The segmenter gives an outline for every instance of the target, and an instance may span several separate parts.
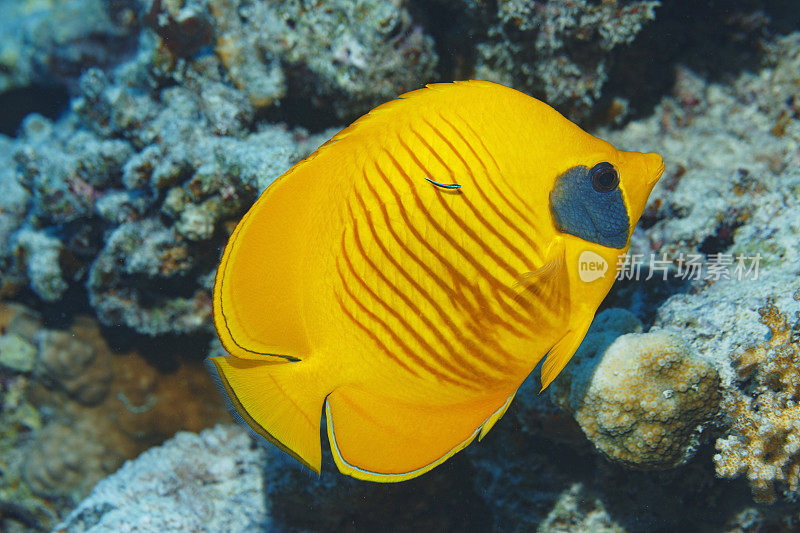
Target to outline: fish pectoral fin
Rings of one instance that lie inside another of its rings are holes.
[[[323,403],[328,392],[306,362],[267,362],[241,359],[234,357],[209,357],[206,363],[226,399],[233,418],[251,429],[253,433],[267,440],[318,474],[321,468],[321,451],[320,428]]]
[[[528,289],[547,283],[559,274],[563,269],[564,263],[565,245],[563,237],[555,237],[550,243],[545,255],[545,261],[543,265],[535,270],[524,274],[516,281],[515,286],[521,290]]]
[[[548,307],[552,304],[560,302],[563,296],[558,292],[568,288],[567,276],[565,276],[565,243],[563,237],[554,237],[546,251],[544,264],[535,270],[524,274],[515,282],[514,286],[517,291],[517,299],[524,298],[546,302]]]
[[[569,329],[555,344],[548,352],[542,365],[541,376],[542,387],[540,392],[546,389],[564,368],[576,351],[585,337],[593,318],[593,314],[589,314],[589,318],[583,323]]]
[[[359,479],[381,482],[398,482],[416,477],[434,468],[471,443],[478,435],[486,432],[502,414],[510,402],[509,393],[498,394],[455,405],[437,406],[407,403],[354,387],[343,387],[335,390],[327,399],[326,410],[329,439],[335,462],[341,472]]]

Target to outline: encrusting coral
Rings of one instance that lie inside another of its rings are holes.
[[[404,1],[359,0],[311,6],[306,2],[295,0],[264,2],[248,0],[186,0],[174,1],[148,0],[144,22],[158,35],[163,69],[169,70],[179,66],[182,58],[189,58],[204,46],[212,46],[222,68],[238,90],[246,96],[255,108],[265,108],[286,97],[310,97],[316,104],[340,117],[352,117],[397,94],[417,87],[431,79],[437,60],[433,41],[415,25]]]
[[[556,403],[570,411],[590,441],[609,458],[634,468],[647,469],[671,468],[683,463],[693,455],[702,428],[716,413],[719,402],[719,376],[711,363],[689,351],[676,331],[660,330],[643,333],[629,333],[642,328],[636,317],[624,310],[612,309],[600,313],[565,375],[554,383],[553,397]]]
[[[285,68],[285,75],[295,97],[305,94],[340,117],[352,116],[353,111],[361,112],[399,93],[418,87],[432,78],[437,59],[432,39],[424,34],[413,22],[405,1],[359,0],[348,2],[331,3],[330,7],[309,9],[306,2],[295,0],[276,2],[252,2],[244,0],[233,2],[213,0],[211,4],[217,9],[228,4],[235,5],[247,17],[250,24],[244,32],[223,34],[225,45],[218,45],[218,54],[224,59],[222,51],[231,49],[232,43],[237,43],[235,50],[246,48],[242,43],[252,42],[269,57],[288,65],[302,68]],[[228,14],[223,19],[229,21],[238,19]],[[253,84],[240,81],[237,85],[248,86]],[[245,74],[248,69],[242,68],[238,71]],[[235,61],[229,61],[228,65],[233,68]]]
[[[775,503],[778,494],[791,501],[800,497],[800,312],[794,325],[790,325],[786,315],[777,308],[772,300],[768,300],[765,306],[759,309],[761,320],[770,330],[770,339],[748,349],[739,356],[737,369],[741,380],[750,380],[750,384],[741,389],[732,389],[725,398],[723,405],[731,421],[731,434],[717,441],[718,454],[714,456],[718,476],[731,478],[745,474],[751,486],[755,500],[762,503]],[[794,300],[800,300],[800,289],[794,295]]]
[[[211,304],[207,290],[200,285],[193,294],[181,295],[178,290],[164,290],[167,284],[185,283],[185,277],[194,266],[194,258],[187,245],[175,231],[167,228],[155,219],[123,223],[109,235],[105,247],[94,262],[90,270],[87,283],[91,304],[104,311],[98,315],[103,322],[110,325],[123,323],[140,332],[154,335],[175,332],[185,333],[198,330],[211,318]],[[138,277],[162,280],[159,285],[136,287],[134,280]]]

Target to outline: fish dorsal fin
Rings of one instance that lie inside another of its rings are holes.
[[[384,120],[391,122],[395,117],[392,112],[400,112],[406,116],[413,108],[408,104],[421,102],[427,99],[432,100],[443,97],[450,101],[462,90],[483,89],[491,91],[493,96],[498,97],[497,90],[517,93],[517,91],[492,82],[481,80],[468,80],[466,81],[456,81],[449,83],[431,83],[422,88],[407,92],[400,95],[395,99],[384,103],[376,107],[339,132],[330,140],[321,147],[322,148],[343,139],[352,134],[358,132],[364,128]]]
[[[458,404],[440,406],[408,403],[354,387],[340,387],[329,396],[326,403],[326,413],[329,439],[335,462],[342,473],[361,479],[382,482],[397,482],[416,477],[430,470],[467,446],[478,436],[486,433],[485,426],[491,427],[504,413],[511,400],[508,392],[500,393]]]

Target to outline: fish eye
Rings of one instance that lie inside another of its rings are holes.
[[[603,193],[607,193],[616,189],[619,183],[619,177],[617,172],[613,165],[607,162],[601,162],[592,167],[589,172],[589,178],[594,189],[598,192]]]

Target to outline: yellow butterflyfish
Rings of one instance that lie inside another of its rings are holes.
[[[234,417],[317,473],[321,470],[321,418],[324,412],[331,449],[340,472],[365,480],[392,482],[420,476],[485,434],[504,413],[520,385],[542,359],[542,385],[547,388],[578,348],[601,302],[613,284],[618,259],[626,253],[635,226],[664,167],[659,154],[622,151],[580,129],[549,106],[516,90],[482,80],[429,85],[378,107],[349,126],[270,185],[236,227],[222,256],[214,287],[214,322],[221,341],[231,357],[210,357],[211,366],[230,401]]]

